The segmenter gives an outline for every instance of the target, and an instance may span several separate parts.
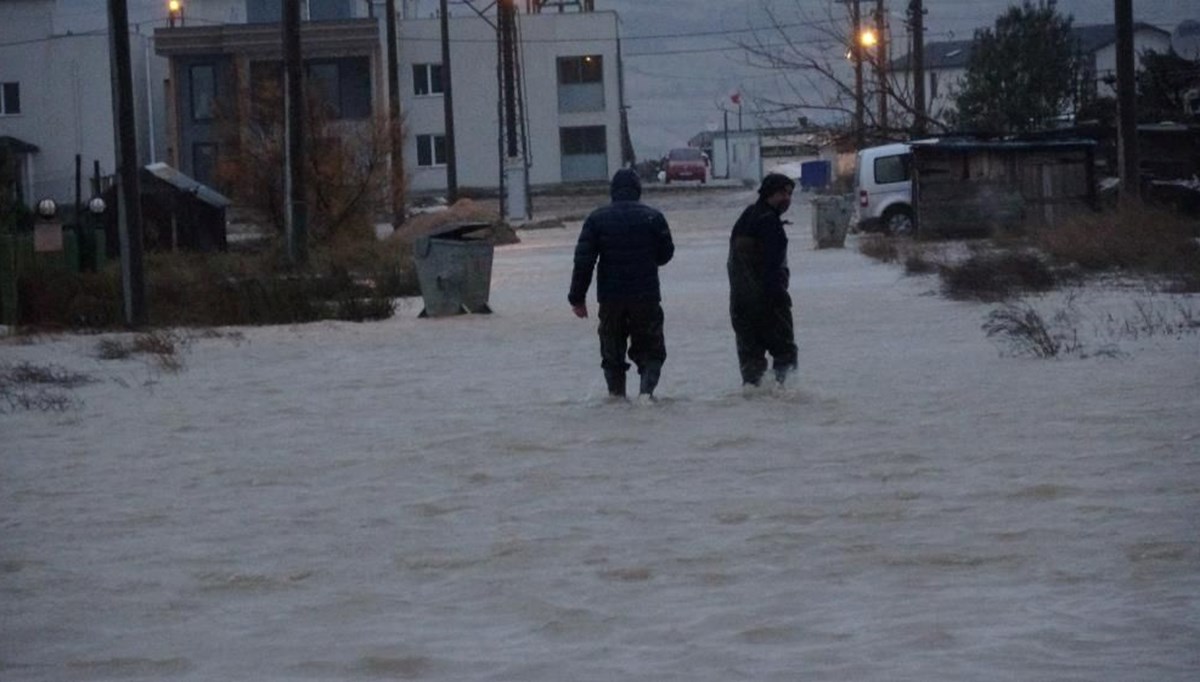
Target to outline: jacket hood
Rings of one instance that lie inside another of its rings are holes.
[[[621,200],[631,200],[635,201],[640,199],[642,191],[640,180],[636,172],[632,169],[621,169],[615,173],[612,179],[611,184],[610,192],[612,200],[616,201]]]

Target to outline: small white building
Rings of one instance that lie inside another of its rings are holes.
[[[764,171],[761,134],[756,131],[742,131],[718,132],[713,135],[712,144],[712,177],[717,178],[737,179],[756,183],[762,179]]]

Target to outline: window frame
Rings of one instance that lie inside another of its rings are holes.
[[[602,54],[590,54],[588,55],[577,55],[559,56],[556,61],[557,81],[558,85],[579,85],[604,84],[604,66]]]
[[[417,168],[435,168],[444,167],[448,164],[445,133],[429,133],[415,136],[417,151]]]
[[[212,122],[216,116],[216,103],[218,96],[218,82],[217,65],[210,63],[197,63],[188,65],[188,85],[189,115],[191,122],[202,123]],[[198,97],[204,94],[197,92],[197,72],[202,69],[208,71],[210,78],[210,94],[209,101],[202,106],[198,107]],[[208,115],[203,115],[199,112],[203,111]]]
[[[21,114],[20,89],[20,81],[5,81],[0,84],[0,116],[17,116]],[[10,92],[15,92],[15,105],[10,103]]]
[[[444,84],[444,71],[440,62],[412,63],[413,81],[413,93],[415,97],[432,97],[443,96],[445,91]],[[425,92],[419,90],[424,84]]]

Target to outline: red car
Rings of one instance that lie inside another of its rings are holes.
[[[701,184],[706,183],[708,167],[707,157],[697,148],[678,148],[670,151],[666,158],[665,169],[665,182],[669,184],[674,180],[699,180]]]

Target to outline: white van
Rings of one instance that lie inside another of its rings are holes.
[[[889,234],[910,235],[915,231],[914,213],[912,203],[911,164],[911,147],[904,142],[861,149],[856,156],[855,187],[857,198],[854,221],[863,231],[881,231]]]

